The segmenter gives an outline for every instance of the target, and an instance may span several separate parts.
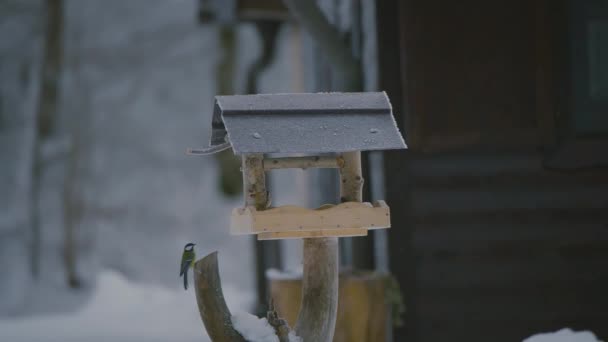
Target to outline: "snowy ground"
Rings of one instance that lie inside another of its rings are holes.
[[[0,341],[23,342],[95,342],[99,341],[134,342],[175,341],[173,342],[208,341],[196,305],[194,291],[170,290],[155,286],[140,285],[129,282],[117,272],[105,271],[98,276],[96,291],[83,309],[72,313],[56,315],[41,315],[0,321]],[[227,284],[224,290],[229,307],[234,311],[248,309],[252,304],[254,298]]]
[[[566,328],[560,330],[556,332],[538,334],[524,340],[523,342],[601,342],[592,332],[586,331],[575,332],[570,329]]]
[[[199,316],[193,291],[171,290],[159,287],[131,283],[114,271],[105,271],[98,276],[96,289],[93,296],[81,310],[67,314],[31,316],[30,317],[0,320],[0,341],[23,342],[98,342],[106,341],[123,342],[156,342],[165,341],[180,342],[209,341]],[[236,313],[251,307],[254,298],[226,283],[224,289],[230,310],[236,314],[235,322],[242,332],[253,341],[274,341],[270,328],[264,321],[243,313]],[[523,342],[600,342],[591,332],[574,332],[568,328],[557,332],[540,334],[529,338]]]

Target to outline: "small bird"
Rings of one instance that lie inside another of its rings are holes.
[[[188,288],[188,269],[194,266],[195,258],[196,260],[196,255],[194,249],[195,243],[189,243],[185,245],[184,250],[182,256],[180,267],[180,277],[183,276],[184,282],[184,289],[187,290]]]

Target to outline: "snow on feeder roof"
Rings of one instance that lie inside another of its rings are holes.
[[[213,153],[220,147],[229,143],[235,154],[268,153],[307,153],[312,154],[371,150],[404,149],[406,145],[396,125],[389,100],[385,92],[367,92],[365,93],[310,93],[216,96],[212,124],[212,136],[208,152]]]
[[[190,154],[208,154],[231,148],[235,154],[242,155],[242,165],[245,206],[232,211],[230,228],[231,234],[256,234],[259,240],[271,239],[364,236],[371,229],[390,228],[390,208],[381,199],[372,203],[362,202],[362,192],[363,182],[360,151],[369,150],[404,149],[406,145],[396,125],[388,97],[385,92],[368,92],[364,93],[316,93],[216,96],[215,101],[210,147],[205,149],[189,150]],[[316,209],[312,209],[289,205],[272,208],[266,186],[265,171],[285,168],[338,168],[341,204],[326,204]],[[313,156],[287,156],[271,158],[268,153],[293,154],[308,154]],[[323,157],[318,154],[331,153]]]

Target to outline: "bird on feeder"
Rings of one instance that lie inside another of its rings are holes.
[[[180,265],[180,277],[184,276],[183,277],[183,281],[184,289],[187,290],[188,286],[188,272],[189,268],[194,266],[195,258],[196,260],[196,255],[194,249],[195,243],[189,243],[184,246],[184,248]]]

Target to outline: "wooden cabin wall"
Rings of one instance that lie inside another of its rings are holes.
[[[465,0],[457,2],[411,0],[377,1],[379,44],[380,85],[389,93],[398,121],[411,148],[408,152],[386,152],[385,157],[387,200],[392,210],[392,227],[389,231],[391,268],[402,285],[407,307],[404,327],[395,330],[394,341],[520,341],[531,334],[568,327],[593,330],[603,341],[608,338],[608,170],[600,168],[568,171],[550,170],[543,165],[547,143],[552,142],[558,104],[568,102],[557,98],[561,90],[553,47],[546,41],[554,31],[541,24],[543,19],[551,24],[558,11],[547,1],[499,1]]]
[[[403,252],[411,261],[407,270],[399,260],[399,253],[393,253],[392,268],[403,280],[411,282],[405,296],[412,296],[413,306],[408,318],[416,341],[466,340],[481,341],[516,341],[537,332],[555,330],[565,327],[592,330],[605,339],[608,334],[608,297],[605,292],[608,287],[608,178],[603,170],[592,170],[569,173],[544,170],[539,153],[476,153],[472,152],[443,155],[408,155],[404,172],[408,174],[406,211],[401,212],[395,208],[395,199],[405,195],[400,191],[389,191],[388,198],[393,205],[393,226],[390,239],[391,250],[410,249]],[[400,245],[402,230],[408,230],[409,245]]]

